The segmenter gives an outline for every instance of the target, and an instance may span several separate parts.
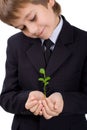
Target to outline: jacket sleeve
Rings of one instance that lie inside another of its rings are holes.
[[[79,86],[80,90],[76,92],[72,92],[74,91],[71,92],[61,92],[62,95],[64,100],[64,106],[63,113],[76,114],[87,114],[87,56],[86,56],[83,67],[81,76],[79,85],[80,87]],[[75,87],[74,85],[73,87]]]
[[[21,90],[21,88],[19,84],[18,77],[18,58],[17,54],[16,50],[17,51],[15,46],[9,42],[9,41],[8,39],[7,53],[6,68],[6,74],[5,79],[3,84],[3,88],[0,96],[0,104],[4,109],[5,110],[8,112],[16,114],[31,114],[31,112],[27,111],[25,108],[25,103],[28,97],[29,93],[29,91],[28,90],[24,91],[26,90]]]

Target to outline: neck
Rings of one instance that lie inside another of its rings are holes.
[[[56,28],[60,21],[60,17],[58,16],[56,17],[55,28]]]

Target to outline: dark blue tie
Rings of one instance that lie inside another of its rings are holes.
[[[45,48],[44,55],[46,63],[46,66],[48,62],[52,52],[51,48],[53,44],[53,43],[50,39],[46,39],[48,40],[45,40],[43,44]]]

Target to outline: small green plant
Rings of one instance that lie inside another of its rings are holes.
[[[49,83],[49,80],[52,78],[48,76],[46,76],[46,72],[44,68],[40,68],[39,73],[43,75],[44,76],[37,79],[42,82],[43,82],[44,86],[43,85],[44,92],[45,97],[46,95],[46,87]]]

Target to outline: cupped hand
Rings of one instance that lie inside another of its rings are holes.
[[[26,109],[30,111],[35,115],[42,115],[42,110],[43,106],[42,101],[45,97],[43,93],[39,91],[33,91],[29,93],[29,96],[26,102],[25,107]]]
[[[64,104],[64,102],[61,94],[57,92],[54,93],[49,96],[49,97],[44,100],[42,100],[43,107],[42,108],[42,112],[43,116],[47,119],[49,119],[55,116],[57,116],[62,112]]]

